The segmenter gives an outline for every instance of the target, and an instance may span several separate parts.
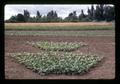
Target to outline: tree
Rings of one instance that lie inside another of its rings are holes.
[[[41,16],[38,10],[37,13],[36,17],[41,18]]]
[[[100,21],[101,21],[105,20],[104,15],[104,11],[105,5],[103,4],[99,4],[101,5],[97,5],[96,8],[94,15],[95,20]]]
[[[97,4],[94,16],[95,20],[100,21],[101,17],[100,16],[100,9],[98,5]]]
[[[104,17],[106,21],[111,21],[115,19],[114,7],[109,6],[105,6]]]
[[[114,7],[105,5],[103,4],[99,4],[101,5],[97,5],[96,8],[94,15],[95,17],[94,16],[95,20],[100,21],[111,21],[115,19]]]
[[[25,22],[25,20],[24,15],[23,15],[19,13],[17,16],[16,20],[18,21],[16,22]]]
[[[54,15],[54,17],[57,18],[58,16],[55,10]]]
[[[79,21],[78,20],[78,18],[76,14],[76,11],[72,11],[74,12],[69,13],[68,17],[65,18],[64,21],[75,22]]]
[[[47,21],[50,22],[56,22],[58,18],[58,16],[55,10],[54,12],[53,10],[49,12],[48,11],[47,17]]]
[[[94,6],[92,4],[91,9],[91,17],[93,21],[94,18]]]
[[[87,10],[88,14],[88,18],[92,21],[94,18],[94,7],[95,6],[91,5],[91,9],[88,8],[88,12]]]
[[[42,15],[38,12],[40,11],[37,11],[36,18],[36,22],[41,22],[41,17]]]
[[[79,16],[79,21],[80,21],[86,17],[83,10],[81,10],[81,14]]]
[[[28,22],[29,17],[30,19],[30,14],[28,10],[24,10],[24,14],[25,22]]]
[[[73,11],[73,18],[72,16],[73,22],[77,22],[78,21],[78,17],[77,16],[76,11]]]
[[[9,20],[6,21],[8,22],[17,22],[17,17],[15,16],[11,16]]]
[[[104,4],[100,4],[99,8],[100,6],[100,15],[101,19],[99,20],[104,20],[104,14],[103,16],[104,10]]]
[[[88,12],[88,16],[86,16],[90,19],[92,19],[92,16],[91,11],[88,7],[88,11],[86,12]]]
[[[30,15],[29,11],[25,10],[24,9],[24,13],[23,15],[19,13],[19,14],[16,15],[18,16],[14,15],[16,16],[11,16],[10,19],[9,19],[4,22],[73,22],[84,21],[88,22],[86,21],[94,21],[92,20],[99,21],[113,21],[115,19],[115,15],[114,6],[106,5],[102,4],[98,4],[96,7],[96,8],[95,10],[93,5],[92,4],[90,9],[89,7],[87,11],[88,13],[89,14],[84,14],[84,12],[82,9],[80,14],[81,15],[77,16],[76,11],[74,11],[68,14],[68,16],[63,19],[60,17],[59,18],[57,12],[52,10],[49,12],[48,12],[46,16],[42,16],[39,11],[36,12],[36,16],[32,17],[30,17]]]

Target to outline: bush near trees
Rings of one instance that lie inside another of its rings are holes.
[[[77,15],[76,16],[76,11],[74,11],[68,15],[69,16],[64,19],[64,20],[68,22],[78,22],[79,21]]]
[[[17,22],[17,16],[11,16],[10,19],[9,19],[4,22],[15,22],[13,23]]]
[[[18,14],[15,16],[11,16],[10,19],[9,19],[4,22],[81,22],[96,21],[114,21],[115,17],[115,15],[114,6],[105,5],[103,4],[99,4],[98,6],[97,4],[95,8],[94,5],[91,5],[91,8],[88,8],[87,13],[88,14],[84,14],[84,12],[82,9],[81,12],[77,17],[76,11],[74,11],[68,14],[68,16],[63,19],[60,17],[58,17],[58,15],[56,11],[52,10],[49,12],[48,12],[46,16],[44,15],[43,17],[37,9],[36,16],[32,17],[30,17],[30,12],[28,10],[24,10],[24,14]]]
[[[23,15],[22,14],[18,14],[16,17],[16,21],[19,22],[25,22],[26,21]]]

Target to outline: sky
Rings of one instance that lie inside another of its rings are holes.
[[[35,5],[37,4],[32,4],[28,5],[30,4],[26,4],[22,5],[24,4],[19,4],[15,5],[8,4],[6,5],[5,5],[4,9],[6,10],[4,12],[5,16],[4,14],[5,18],[4,19],[6,20],[10,18],[10,17],[18,14],[19,13],[23,14],[24,9],[25,10],[27,10],[31,13],[30,14],[31,17],[36,16],[37,9],[43,17],[45,15],[52,10],[56,11],[58,15],[58,17],[60,17],[64,18],[68,16],[68,14],[74,11],[76,11],[77,15],[77,16],[81,13],[81,9],[83,9],[85,14],[87,14],[87,9],[90,8],[91,8],[91,4],[84,4],[86,5],[78,4],[73,4],[75,5],[71,4],[73,5],[66,4],[68,5],[64,4],[60,5],[60,4],[51,5],[53,4],[47,4],[43,5],[45,4],[41,4]],[[96,6],[95,4],[94,6]]]

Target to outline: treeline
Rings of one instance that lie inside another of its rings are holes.
[[[43,17],[38,10],[36,13],[36,16],[32,17],[30,17],[30,12],[28,10],[24,10],[24,14],[20,14],[20,13],[15,16],[11,16],[10,19],[9,19],[4,22],[81,22],[96,21],[108,21],[106,22],[113,21],[115,19],[115,15],[114,6],[110,6],[101,4],[100,5],[96,5],[95,9],[93,4],[92,6],[91,4],[91,8],[88,8],[87,13],[88,14],[84,14],[84,12],[82,9],[81,12],[77,17],[76,11],[74,11],[70,13],[69,14],[68,16],[63,19],[60,17],[59,18],[57,12],[52,10],[49,12],[48,12],[46,16],[44,15]]]

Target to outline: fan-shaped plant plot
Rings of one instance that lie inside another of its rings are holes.
[[[88,71],[91,67],[95,65],[104,58],[101,56],[86,54],[79,53],[77,54],[78,53],[66,52],[57,52],[49,51],[51,52],[46,51],[48,52],[34,53],[25,53],[27,52],[21,53],[10,53],[10,57],[11,56],[17,60],[18,62],[23,64],[28,68],[32,69],[34,71],[38,72],[38,73],[43,75],[44,73],[44,75],[51,74],[80,74]]]
[[[43,50],[47,50],[48,52],[48,50],[57,51],[72,51],[87,45],[87,44],[80,42],[54,42],[50,41],[52,42],[42,41],[40,42],[26,42],[29,44],[35,47],[39,48]]]

